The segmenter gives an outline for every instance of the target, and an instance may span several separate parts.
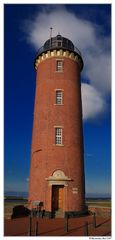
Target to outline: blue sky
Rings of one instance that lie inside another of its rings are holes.
[[[84,68],[81,74],[81,87],[82,93],[83,115],[84,145],[85,178],[86,180],[86,196],[110,196],[111,190],[111,61],[111,4],[92,4],[52,5],[48,4],[44,5],[28,4],[5,4],[4,9],[4,187],[5,191],[15,191],[17,192],[28,191],[28,182],[30,165],[31,145],[33,117],[36,74],[33,64],[37,51],[49,37],[49,28],[53,26],[53,37],[59,32],[64,36],[69,38],[78,47],[82,54],[84,62]]]

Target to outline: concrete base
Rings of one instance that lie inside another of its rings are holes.
[[[71,218],[72,218],[76,217],[74,218],[79,217],[86,215],[88,215],[88,210],[86,209],[87,210],[79,211],[73,211],[65,212],[65,216],[63,217],[68,218],[66,217]]]
[[[74,218],[84,216],[89,214],[88,209],[86,209],[82,211],[72,211],[64,212],[62,216],[59,217],[63,218]],[[44,217],[52,218],[56,218],[56,212],[52,212],[46,211],[45,210]]]

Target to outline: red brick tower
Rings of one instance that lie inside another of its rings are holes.
[[[35,102],[34,111],[34,118],[31,157],[30,181],[29,192],[29,202],[31,208],[40,201],[45,215],[49,217],[59,215],[64,216],[67,214],[74,216],[82,214],[86,211],[85,206],[85,197],[84,164],[83,153],[82,118],[81,93],[80,82],[80,72],[83,67],[83,63],[81,55],[78,49],[73,44],[71,41],[59,35],[48,40],[47,40],[42,48],[38,52],[35,62],[35,69],[37,70]]]

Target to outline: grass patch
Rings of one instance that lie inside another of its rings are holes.
[[[86,201],[86,205],[89,206],[94,206],[97,207],[95,206],[100,207],[111,207],[111,201],[110,200],[100,201],[96,200],[98,201],[94,200],[96,201]]]
[[[12,206],[19,205],[23,205],[27,204],[27,201],[22,201],[24,202],[20,201],[12,201],[10,202],[4,202],[4,206]]]

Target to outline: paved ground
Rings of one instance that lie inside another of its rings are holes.
[[[85,225],[86,222],[88,222],[88,236],[111,236],[111,221],[110,217],[96,217],[96,228],[94,228],[93,223],[93,217],[91,216],[86,216],[88,217],[72,218],[68,219],[68,233],[65,229],[65,219],[61,218],[51,219],[44,219],[46,218],[41,219],[33,218],[32,221],[32,231],[31,235],[35,237],[36,227],[36,221],[38,221],[38,235],[41,236],[85,236],[87,235],[87,231]],[[9,219],[5,219],[4,228],[4,236],[28,236],[29,224],[29,217],[24,217],[26,218]]]

